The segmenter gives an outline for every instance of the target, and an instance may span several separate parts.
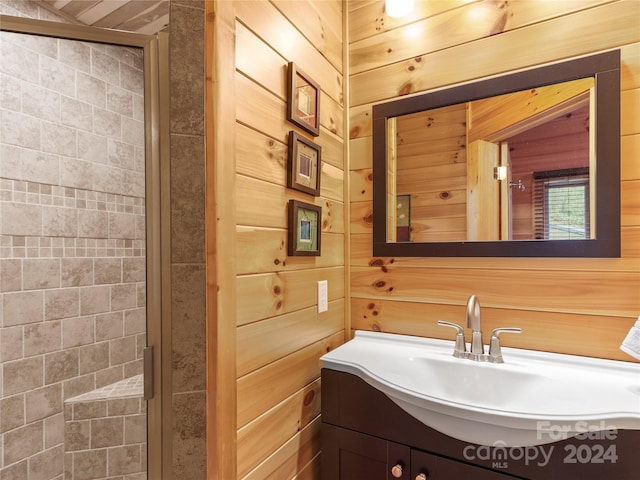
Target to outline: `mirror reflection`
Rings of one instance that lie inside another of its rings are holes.
[[[374,105],[372,111],[373,153],[373,252],[375,256],[535,257],[616,257],[620,255],[620,52],[616,50],[485,79]]]
[[[595,80],[589,77],[387,118],[388,242],[431,242],[517,240],[570,240],[595,238],[594,203],[597,196],[592,173],[595,169],[595,140],[592,110],[594,106]]]

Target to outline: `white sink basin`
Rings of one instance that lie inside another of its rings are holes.
[[[527,446],[545,444],[579,435],[605,439],[620,429],[640,430],[640,364],[510,348],[502,348],[505,364],[493,364],[452,357],[454,345],[453,341],[381,333],[357,331],[353,339],[322,357],[323,367],[356,375],[385,394],[407,412],[428,426],[459,440],[484,445],[509,446]]]

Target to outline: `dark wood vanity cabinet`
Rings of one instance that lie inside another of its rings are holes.
[[[356,376],[346,373],[322,369],[322,480],[511,480],[515,479],[538,480],[640,480],[640,431],[617,431],[616,439],[571,439],[536,447],[523,447],[519,450],[499,449],[470,444],[454,439],[428,427],[405,412],[382,393]],[[608,451],[616,456],[603,455]]]
[[[322,480],[347,480],[448,480],[452,479],[461,480],[514,480],[513,476],[504,475],[490,470],[411,448],[407,446],[325,423],[322,432],[323,437]]]
[[[354,479],[385,480],[392,478],[391,469],[397,466],[404,471],[400,476],[394,478],[409,479],[410,448],[406,446],[361,433],[324,423],[322,432],[324,445],[328,444],[332,446],[328,452],[323,451],[323,479]]]

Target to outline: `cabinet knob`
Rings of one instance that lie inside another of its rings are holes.
[[[391,473],[394,478],[401,478],[403,474],[403,470],[402,465],[398,464],[395,464],[391,469]]]
[[[427,475],[424,473],[419,473],[415,478],[415,480],[427,480]]]

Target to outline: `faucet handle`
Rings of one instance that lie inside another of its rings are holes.
[[[496,363],[504,363],[503,357],[501,352],[501,348],[499,339],[499,335],[503,333],[521,333],[522,329],[518,327],[511,327],[509,328],[497,328],[493,330],[491,335],[490,342],[489,357],[491,362]]]
[[[443,326],[454,328],[457,332],[453,356],[458,358],[463,357],[466,352],[466,345],[464,335],[464,331],[463,327],[457,324],[448,321],[438,320],[438,325]]]

